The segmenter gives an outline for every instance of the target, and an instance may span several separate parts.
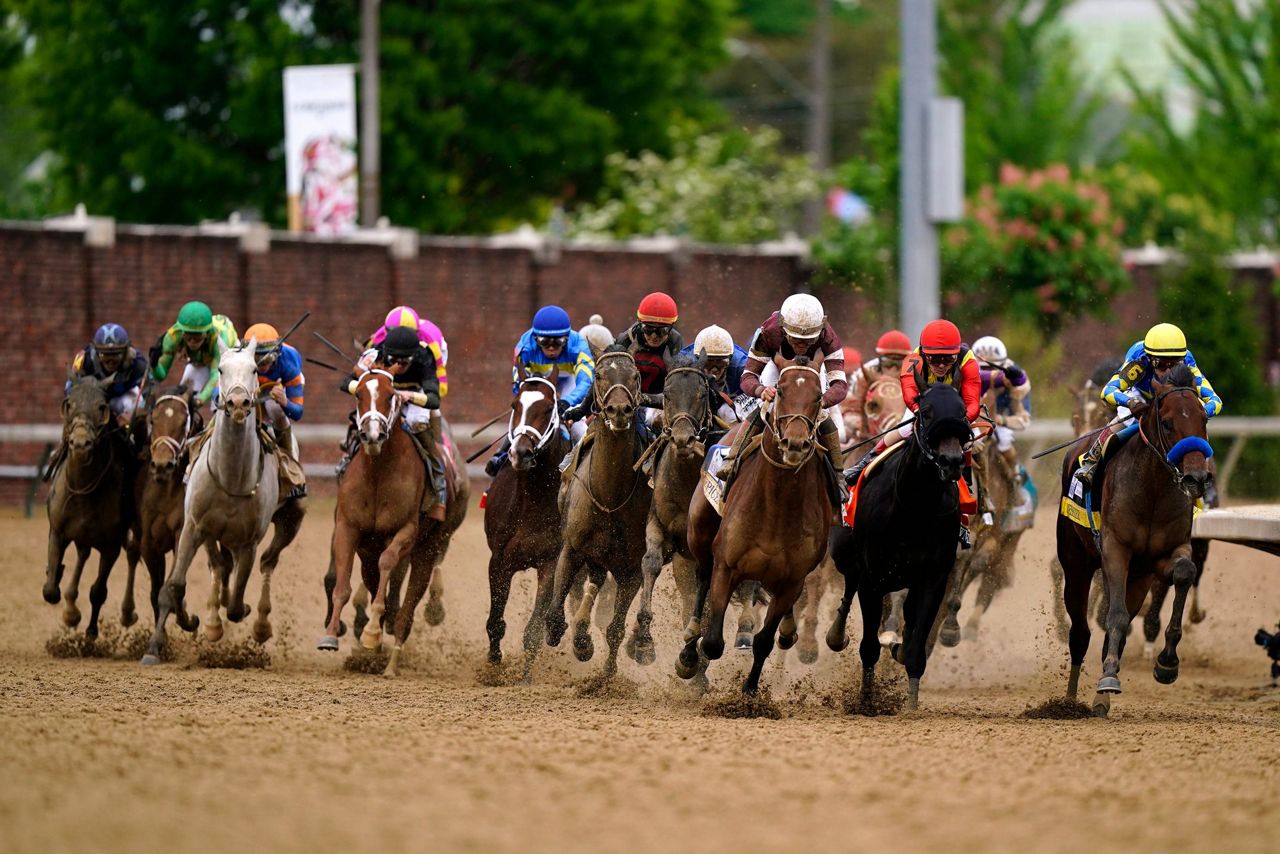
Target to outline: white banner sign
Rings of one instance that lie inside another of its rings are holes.
[[[284,71],[285,140],[286,174],[290,229],[325,234],[338,234],[355,230],[358,214],[356,103],[353,65],[289,66]]]

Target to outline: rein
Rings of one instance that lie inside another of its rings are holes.
[[[597,411],[603,411],[606,402],[615,390],[622,390],[626,396],[629,404],[634,408],[638,406],[639,400],[638,392],[632,391],[629,385],[618,383],[612,383],[601,396],[598,385],[593,385],[593,390]],[[602,354],[596,362],[597,369],[607,360],[621,358],[625,359],[635,368],[635,360],[631,353],[620,351]]]
[[[158,447],[166,447],[171,449],[176,460],[182,456],[190,440],[190,435],[192,424],[192,413],[187,398],[176,395],[165,395],[156,400],[152,405],[152,411],[149,415],[149,420],[154,427],[154,408],[165,401],[174,401],[182,404],[185,414],[185,422],[182,442],[170,436],[156,436],[152,438],[150,445],[150,451],[153,458]]]
[[[71,484],[69,464],[64,480],[69,495],[82,496],[87,495],[95,491],[105,478],[114,463],[114,455],[115,449],[114,444],[108,436],[108,458],[102,470],[93,480],[89,486],[82,488],[75,488]],[[105,431],[101,428],[94,430],[94,447]]]
[[[560,419],[558,407],[558,390],[555,384],[546,378],[534,376],[525,378],[520,384],[518,394],[522,395],[526,384],[539,383],[545,385],[551,390],[551,415],[546,427],[541,431],[526,422],[527,409],[522,402],[520,411],[521,419],[518,425],[514,424],[515,411],[509,414],[507,433],[508,444],[513,446],[517,438],[526,435],[533,441],[535,454],[541,451],[557,433],[560,427]]]
[[[818,418],[811,418],[802,412],[778,416],[775,396],[775,401],[770,403],[763,420],[771,433],[776,444],[781,444],[783,440],[782,432],[787,422],[800,419],[806,426],[806,437],[809,444],[809,451],[797,465],[788,465],[771,457],[767,449],[767,443],[761,442],[760,447],[761,453],[768,462],[777,468],[792,471],[797,471],[807,464],[817,451],[819,424]],[[821,374],[815,369],[806,365],[788,365],[779,372],[778,384],[781,384],[782,377],[790,370],[811,372],[820,389]],[[819,418],[822,410],[819,406]]]
[[[1142,418],[1138,418],[1138,432],[1145,446],[1151,449],[1157,456],[1162,464],[1171,472],[1175,485],[1189,498],[1190,494],[1184,485],[1189,476],[1180,469],[1173,458],[1180,447],[1185,449],[1182,454],[1177,454],[1179,463],[1185,453],[1197,451],[1205,454],[1206,458],[1211,457],[1214,452],[1207,442],[1197,437],[1185,437],[1170,447],[1164,434],[1163,420],[1160,416],[1159,405],[1168,396],[1177,392],[1188,392],[1195,396],[1197,405],[1199,405],[1199,397],[1194,388],[1179,387],[1164,390],[1152,401],[1150,408],[1153,413],[1156,424],[1156,442],[1152,442],[1145,432]]]

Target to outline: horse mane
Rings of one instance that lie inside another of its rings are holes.
[[[810,365],[813,360],[811,357],[804,355],[800,355],[795,358],[792,364],[803,367]]]
[[[1168,386],[1183,388],[1195,388],[1194,377],[1189,366],[1184,361],[1176,365],[1167,372],[1165,379],[1164,384]]]
[[[672,369],[688,367],[697,367],[698,360],[694,355],[678,353],[669,357],[668,362],[668,367]]]
[[[631,349],[626,345],[615,342],[604,349],[601,354],[602,355],[613,353],[631,353]]]
[[[958,390],[946,383],[935,383],[927,388],[921,395],[917,418],[927,444],[932,444],[933,435],[944,430],[944,435],[953,435],[963,441],[967,441],[971,433],[963,398]]]

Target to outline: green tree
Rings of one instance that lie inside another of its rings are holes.
[[[1248,242],[1275,240],[1280,206],[1276,191],[1280,183],[1280,0],[1260,0],[1250,3],[1192,0],[1174,5],[1161,0],[1161,8],[1173,38],[1173,60],[1177,78],[1190,89],[1196,111],[1189,128],[1181,129],[1169,107],[1170,97],[1166,89],[1143,89],[1132,73],[1126,72],[1127,83],[1135,98],[1138,115],[1143,119],[1130,140],[1133,158],[1171,188],[1203,195],[1214,206],[1236,217],[1239,241]]]

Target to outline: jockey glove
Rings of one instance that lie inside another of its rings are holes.
[[[558,399],[556,403],[557,412],[560,418],[564,418],[570,407],[567,401],[563,399]]]

